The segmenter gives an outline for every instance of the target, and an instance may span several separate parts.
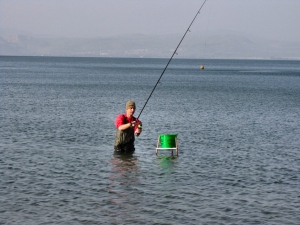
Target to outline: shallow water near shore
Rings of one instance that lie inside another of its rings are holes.
[[[174,59],[155,90],[140,117],[143,124],[143,134],[136,139],[136,151],[130,155],[117,155],[112,152],[115,133],[114,121],[117,114],[125,112],[125,101],[132,100],[136,101],[138,115],[166,64],[169,59],[74,58],[52,57],[2,57],[0,61],[1,95],[0,146],[1,155],[0,162],[1,185],[0,192],[1,207],[0,212],[0,224],[293,224],[299,224],[300,192],[300,61],[224,60]],[[173,156],[166,150],[161,150],[156,157],[155,152],[158,134],[178,134],[179,157]],[[205,70],[200,70],[199,65],[205,65]]]

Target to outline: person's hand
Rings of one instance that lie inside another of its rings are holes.
[[[140,135],[141,131],[141,129],[138,129],[135,131],[135,135],[138,136]]]
[[[134,127],[136,123],[136,121],[133,121],[130,123],[131,127]]]
[[[141,128],[137,128],[135,132],[135,135],[138,136],[139,136],[142,131],[142,129]]]

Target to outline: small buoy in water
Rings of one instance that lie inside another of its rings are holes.
[[[202,64],[200,67],[201,70],[204,70],[204,66]]]

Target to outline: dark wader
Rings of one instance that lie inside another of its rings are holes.
[[[122,131],[117,129],[116,135],[114,143],[114,148],[116,152],[120,152],[125,153],[129,152],[133,152],[135,151],[134,144],[135,137],[134,135],[134,131],[133,127],[131,127],[127,129]]]

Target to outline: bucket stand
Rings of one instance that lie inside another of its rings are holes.
[[[170,141],[173,143],[163,143],[167,140],[163,139],[166,137],[170,138],[169,135],[159,135],[158,138],[156,149],[156,155],[158,155],[158,151],[161,150],[170,150],[173,157],[173,150],[176,150],[176,156],[178,156],[178,146],[177,135],[173,135],[168,141]]]

